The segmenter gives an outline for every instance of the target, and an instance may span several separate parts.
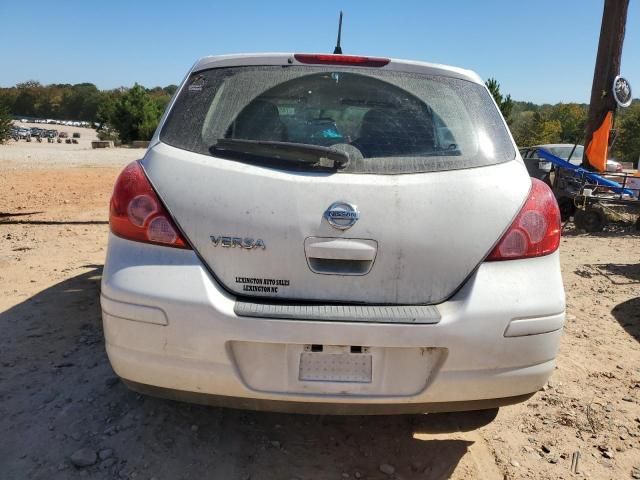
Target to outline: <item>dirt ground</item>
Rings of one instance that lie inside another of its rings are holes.
[[[388,479],[571,479],[640,479],[640,235],[619,229],[596,235],[584,235],[568,228],[562,242],[562,261],[569,313],[556,370],[548,385],[525,403],[493,411],[462,414],[365,417],[305,416],[249,412],[189,405],[142,396],[128,391],[111,370],[104,349],[99,306],[99,285],[107,237],[107,206],[112,185],[120,168],[143,152],[123,149],[93,151],[80,144],[67,155],[57,145],[23,144],[0,146],[0,479],[132,478],[141,479]],[[571,469],[574,451],[580,453],[577,475]],[[91,466],[76,467],[70,457],[77,463],[84,458]]]

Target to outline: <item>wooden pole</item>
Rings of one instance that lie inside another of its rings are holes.
[[[589,110],[585,130],[585,146],[588,146],[591,141],[594,131],[598,129],[609,111],[615,112],[617,106],[612,93],[614,79],[620,72],[621,58],[629,0],[604,0],[604,8],[593,80]],[[585,149],[582,163],[585,168],[589,167]]]

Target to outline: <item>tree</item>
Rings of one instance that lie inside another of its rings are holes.
[[[177,91],[178,87],[177,85],[173,84],[172,84],[163,88],[164,92],[171,96]]]
[[[116,89],[115,90],[105,91],[102,92],[100,101],[97,110],[95,118],[93,120],[98,123],[98,130],[100,130],[107,126],[115,114],[116,105],[120,97],[123,95],[124,91]]]
[[[8,109],[4,105],[0,105],[0,143],[4,143],[8,139],[10,135],[11,128],[13,124],[11,115]]]
[[[101,98],[100,92],[94,84],[88,83],[74,85],[70,88],[66,88],[61,100],[60,110],[65,118],[76,120],[90,121],[95,120]]]
[[[549,119],[560,121],[561,129],[559,142],[564,143],[577,143],[582,144],[584,140],[585,126],[587,118],[587,112],[586,107],[575,103],[564,104],[560,103],[552,107],[549,113]]]
[[[619,127],[618,137],[614,147],[616,154],[620,160],[634,162],[637,168],[640,157],[640,103],[634,103],[628,110],[620,122]]]
[[[494,78],[490,78],[486,81],[486,85],[496,102],[503,116],[507,122],[510,122],[510,118],[513,107],[513,102],[510,95],[503,97],[500,91],[500,85]]]
[[[538,112],[524,112],[516,125],[513,126],[511,130],[517,145],[521,147],[553,143],[559,142],[562,129],[560,121],[550,119],[546,114]]]
[[[113,112],[108,122],[117,131],[122,142],[128,143],[134,140],[149,140],[153,134],[161,116],[162,112],[157,103],[153,101],[149,94],[143,87],[136,83],[132,88],[127,91],[116,101]]]

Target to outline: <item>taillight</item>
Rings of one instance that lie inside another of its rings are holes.
[[[560,214],[557,201],[551,189],[542,181],[532,178],[532,187],[526,202],[517,216],[488,257],[486,261],[508,260],[542,256],[555,252],[559,248],[561,225]]]
[[[116,182],[110,204],[110,215],[109,220],[111,232],[125,239],[186,249],[190,248],[182,236],[150,184],[140,164],[136,161],[129,164],[121,173]]]
[[[326,54],[294,54],[294,58],[300,63],[311,64],[336,65],[364,66],[369,67],[382,67],[386,65],[390,62],[390,59],[384,58],[348,55]]]

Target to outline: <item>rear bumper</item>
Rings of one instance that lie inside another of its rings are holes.
[[[179,399],[195,392],[197,401],[213,396],[224,399],[227,406],[295,411],[318,411],[326,407],[329,411],[350,413],[374,411],[378,405],[383,413],[459,410],[466,405],[488,405],[473,408],[484,408],[511,402],[510,397],[523,398],[540,388],[552,372],[564,320],[564,295],[557,254],[525,261],[483,263],[455,296],[437,307],[442,319],[436,324],[418,325],[273,319],[237,316],[234,312],[235,298],[218,286],[193,252],[136,243],[111,236],[102,285],[102,305],[107,352],[115,372],[130,382],[151,388],[154,393],[178,392]],[[369,386],[299,381],[297,369],[298,349],[307,344],[368,346],[374,354],[374,380]]]
[[[525,401],[531,397],[533,393],[517,396],[494,399],[435,403],[391,403],[387,404],[373,403],[327,403],[273,400],[205,394],[157,387],[124,380],[125,384],[132,390],[141,393],[171,400],[187,402],[218,407],[249,410],[288,413],[324,415],[382,415],[457,412],[490,409],[511,405]]]

